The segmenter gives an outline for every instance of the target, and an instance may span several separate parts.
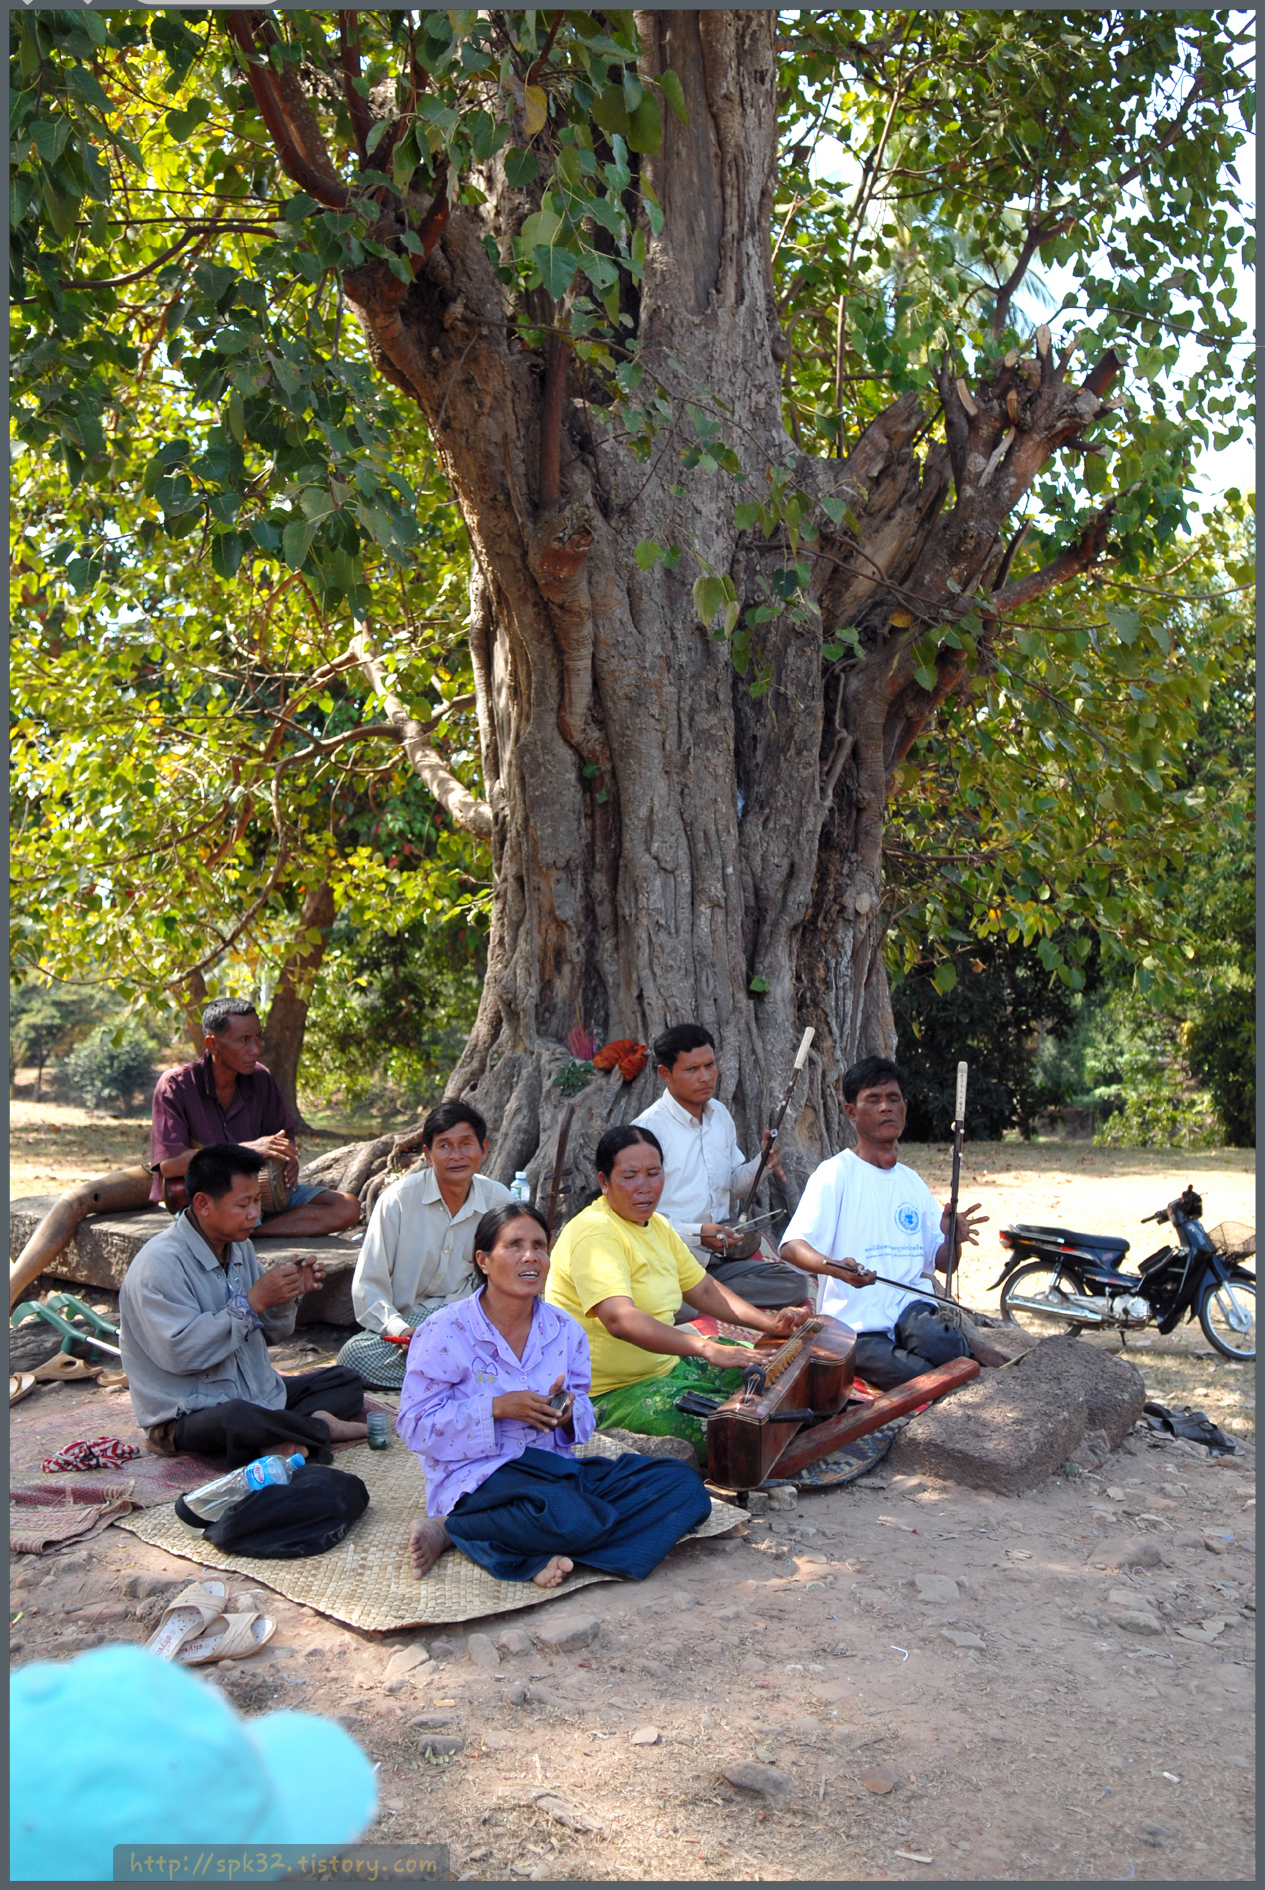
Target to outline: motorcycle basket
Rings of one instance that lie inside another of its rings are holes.
[[[1239,1262],[1255,1257],[1255,1227],[1232,1221],[1227,1221],[1210,1230],[1208,1237],[1215,1251],[1228,1260]]]

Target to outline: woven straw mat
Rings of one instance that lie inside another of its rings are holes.
[[[501,1582],[457,1551],[445,1552],[426,1578],[417,1581],[409,1567],[408,1538],[411,1522],[425,1514],[424,1480],[414,1454],[396,1440],[386,1452],[358,1446],[340,1452],[337,1467],[361,1477],[370,1490],[370,1507],[337,1547],[318,1557],[292,1560],[245,1557],[222,1553],[177,1517],[172,1506],[157,1507],[119,1519],[118,1525],[147,1543],[207,1568],[228,1569],[247,1574],[284,1596],[353,1627],[376,1632],[467,1620],[517,1610],[562,1597],[590,1583],[618,1579],[599,1571],[574,1571],[556,1588],[545,1591],[528,1582]],[[691,1535],[699,1538],[723,1533],[743,1518],[745,1512],[713,1499],[711,1515]],[[577,1455],[619,1456],[619,1447],[597,1435],[577,1450]]]

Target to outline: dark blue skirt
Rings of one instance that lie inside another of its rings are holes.
[[[500,1580],[529,1581],[556,1554],[629,1579],[643,1580],[681,1537],[710,1514],[710,1501],[699,1474],[690,1464],[627,1453],[617,1459],[574,1459],[528,1447],[518,1459],[497,1469],[478,1489],[462,1496],[444,1522],[451,1540],[461,1551]]]

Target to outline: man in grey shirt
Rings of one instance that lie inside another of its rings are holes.
[[[402,1386],[407,1362],[407,1339],[432,1313],[473,1293],[480,1281],[473,1262],[474,1232],[483,1213],[512,1199],[507,1187],[479,1171],[489,1147],[487,1123],[479,1112],[466,1103],[448,1099],[429,1112],[421,1131],[426,1163],[408,1172],[381,1193],[372,1213],[352,1278],[352,1307],[363,1330],[345,1344],[338,1355],[339,1363],[354,1368],[367,1385],[384,1389]]]
[[[243,1145],[220,1143],[196,1151],[186,1172],[190,1206],[137,1254],[120,1288],[120,1344],[136,1421],[156,1454],[190,1453],[225,1456],[236,1467],[282,1446],[324,1463],[331,1461],[330,1442],[364,1437],[363,1382],[343,1365],[283,1379],[269,1361],[267,1344],[293,1332],[298,1297],[322,1284],[323,1266],[314,1258],[262,1271],[250,1238],[260,1218],[259,1177],[265,1158]]]

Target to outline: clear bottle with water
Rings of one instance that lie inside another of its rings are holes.
[[[209,1523],[217,1521],[249,1495],[268,1486],[289,1484],[297,1468],[303,1467],[306,1459],[296,1454],[286,1458],[276,1455],[269,1455],[240,1467],[185,1495],[184,1502],[201,1519]]]
[[[512,1199],[525,1203],[531,1203],[531,1188],[525,1171],[517,1171],[509,1191]]]

